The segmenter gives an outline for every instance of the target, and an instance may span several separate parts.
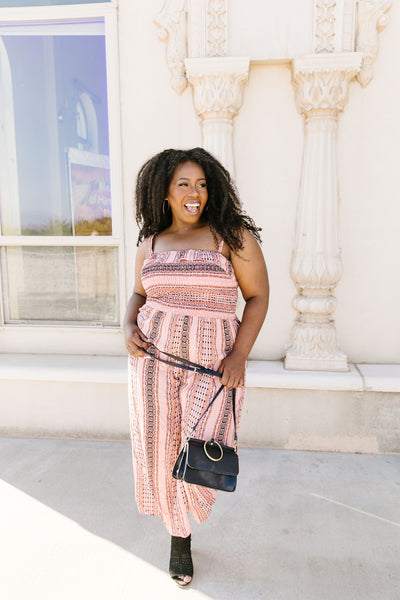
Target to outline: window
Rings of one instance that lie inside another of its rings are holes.
[[[58,5],[72,5],[81,4],[102,3],[111,1],[109,0],[0,0],[0,8],[9,7],[15,8],[16,7],[32,7]]]
[[[52,19],[6,21],[0,9],[0,221],[2,313],[3,325],[75,325],[115,327],[120,326],[120,275],[121,257],[119,205],[114,200],[122,195],[115,191],[120,179],[118,159],[112,159],[108,101],[110,86],[104,16],[95,11],[92,16],[77,19],[75,6],[73,15],[52,12]],[[18,1],[19,6],[70,4],[70,2]],[[16,3],[0,2],[1,8]],[[114,133],[114,148],[118,141]]]

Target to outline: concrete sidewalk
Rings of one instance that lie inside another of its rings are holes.
[[[128,443],[1,438],[0,444],[0,599],[5,600],[128,600],[189,598],[207,600],[400,600],[400,456],[341,454],[251,449],[242,450],[238,490],[233,494],[220,493],[213,514],[207,522],[193,527],[194,582],[188,590],[179,590],[168,577],[169,537],[159,519],[138,515],[134,500],[130,447]]]

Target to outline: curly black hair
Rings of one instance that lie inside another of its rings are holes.
[[[250,231],[257,240],[261,242],[260,233],[261,229],[256,226],[254,221],[242,209],[237,191],[229,173],[215,157],[201,147],[185,150],[167,149],[159,153],[150,159],[143,165],[138,174],[135,193],[136,199],[136,221],[140,229],[137,244],[150,235],[159,233],[170,225],[172,221],[172,214],[169,207],[166,211],[164,201],[168,194],[169,186],[176,168],[181,164],[190,161],[199,164],[204,171],[207,184],[208,198],[202,217],[208,223],[213,234],[217,240],[217,233],[234,252],[243,248],[243,229]]]

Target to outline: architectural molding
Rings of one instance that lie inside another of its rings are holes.
[[[194,58],[205,57],[207,53],[207,27],[206,0],[188,0],[188,58]]]
[[[348,369],[346,356],[338,346],[336,330],[333,317],[336,305],[334,291],[342,273],[338,234],[338,183],[336,157],[336,147],[338,116],[347,102],[349,84],[359,71],[363,55],[356,53],[333,54],[329,53],[301,57],[293,61],[293,81],[298,109],[305,117],[305,131],[304,150],[296,220],[296,236],[290,269],[298,294],[292,302],[297,315],[291,334],[285,360],[285,368],[293,369],[344,371]]]
[[[250,59],[239,57],[221,57],[219,58],[207,58],[187,59],[185,63],[189,81],[193,88],[195,108],[200,119],[202,130],[203,146],[218,158],[233,175],[234,171],[233,130],[233,120],[240,110],[243,100],[243,91],[248,79]]]
[[[356,0],[314,0],[314,52],[317,54],[321,53],[350,52],[354,51],[355,41],[355,34]]]
[[[378,50],[378,35],[386,26],[388,22],[388,18],[387,14],[390,9],[392,4],[392,0],[358,0],[357,11],[356,51],[363,53],[363,57],[362,66],[357,78],[360,84],[364,87],[372,80],[373,76],[372,66],[377,56]]]
[[[166,54],[167,64],[171,74],[171,86],[180,96],[188,85],[185,70],[184,60],[187,56],[186,8],[186,0],[165,0],[163,8],[154,20],[155,24],[160,28],[159,33],[159,39],[167,44]]]
[[[337,0],[315,0],[314,11],[314,53],[329,53],[335,51],[335,34],[336,26],[337,4]]]
[[[208,57],[217,57],[226,56],[228,51],[228,31],[227,12],[228,14],[227,0],[207,0],[207,46],[206,53]]]
[[[296,58],[293,62],[293,81],[296,91],[296,101],[299,112],[308,116],[321,110],[325,113],[329,109],[335,115],[342,111],[347,101],[349,83],[358,72],[362,56],[358,53],[333,53],[324,55],[312,55]]]
[[[342,37],[341,52],[353,52],[355,48],[355,31],[356,9],[356,0],[344,0],[343,12],[342,33]]]

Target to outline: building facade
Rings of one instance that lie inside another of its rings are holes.
[[[0,432],[4,435],[37,435],[116,439],[127,439],[126,358],[120,321],[133,284],[137,232],[132,201],[136,173],[145,160],[163,148],[203,146],[218,156],[234,176],[244,207],[262,228],[263,248],[270,274],[271,300],[267,320],[252,352],[247,374],[248,398],[242,429],[243,444],[277,447],[375,452],[399,452],[400,392],[400,286],[397,181],[397,141],[400,130],[400,76],[397,67],[400,8],[387,0],[253,0],[250,4],[233,0],[195,0],[84,2],[53,0],[0,1],[0,193],[1,227]]]

